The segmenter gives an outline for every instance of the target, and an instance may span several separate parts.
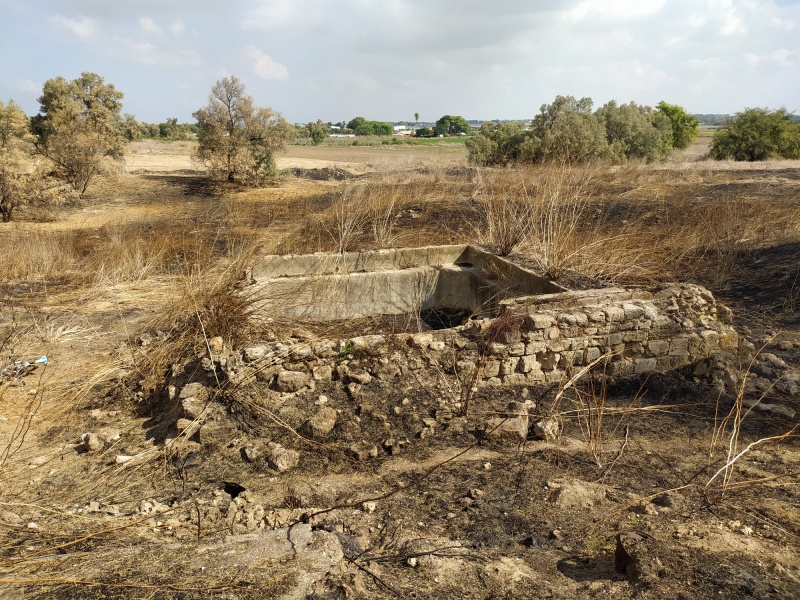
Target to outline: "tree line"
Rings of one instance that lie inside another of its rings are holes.
[[[122,157],[126,142],[147,137],[170,140],[197,138],[195,158],[204,163],[210,177],[256,185],[276,175],[275,155],[289,143],[300,138],[319,144],[331,133],[331,126],[319,120],[303,125],[292,125],[271,108],[257,106],[238,77],[224,77],[213,86],[206,105],[194,112],[195,124],[179,124],[175,117],[157,125],[140,123],[131,115],[122,115],[122,93],[95,73],[85,72],[71,82],[59,76],[44,82],[38,114],[29,119],[17,103],[0,101],[0,213],[4,222],[12,219],[15,208],[30,202],[63,199],[72,194],[83,196],[94,177],[113,168],[113,161]],[[614,100],[593,111],[592,99],[558,95],[552,103],[543,105],[530,123],[486,122],[475,132],[462,116],[444,115],[430,128],[417,128],[418,137],[466,135],[469,161],[481,165],[500,165],[516,162],[579,162],[599,159],[620,162],[633,159],[651,162],[664,159],[673,149],[687,147],[698,134],[698,122],[681,107],[663,102],[652,108],[631,103],[618,105]],[[800,122],[784,109],[747,108],[725,123],[712,141],[710,156],[717,159],[760,160],[771,158],[800,158]],[[358,117],[343,125],[357,135],[392,135],[393,124]]]

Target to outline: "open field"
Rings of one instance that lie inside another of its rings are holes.
[[[467,165],[464,145],[291,147],[277,162],[285,175],[271,187],[248,189],[207,181],[191,158],[192,143],[132,143],[122,173],[96,183],[79,205],[22,209],[0,239],[7,260],[0,286],[2,363],[48,357],[28,375],[0,377],[0,598],[800,598],[800,444],[796,430],[800,408],[800,160],[741,164],[704,160],[710,138],[703,138],[665,164],[477,170]],[[558,383],[480,388],[473,393],[446,358],[411,342],[376,355],[346,340],[357,335],[419,330],[420,322],[368,320],[313,325],[254,312],[258,299],[241,293],[248,270],[265,254],[302,254],[454,243],[475,243],[574,289],[616,285],[654,291],[671,282],[700,284],[731,309],[743,353],[668,373],[611,382],[608,388]],[[245,348],[315,348],[331,339],[333,370],[298,390],[278,385],[268,363],[248,381],[233,381],[235,361],[217,369],[222,357]],[[202,381],[201,407],[215,416],[199,435],[175,435],[176,418],[190,414],[179,394]],[[487,435],[490,419],[507,415],[510,400],[528,408],[532,433],[518,440]],[[641,574],[615,572],[616,536],[643,542]],[[284,472],[262,457],[277,450],[268,441],[299,454],[299,463]],[[537,439],[532,423],[555,414],[563,427],[556,439]],[[329,406],[336,424],[323,435],[311,435],[306,420]],[[466,388],[472,405],[464,417],[452,410]],[[746,403],[759,401],[776,409],[748,411]]]

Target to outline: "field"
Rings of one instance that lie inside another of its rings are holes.
[[[47,356],[47,362],[0,380],[0,598],[800,598],[800,440],[800,161],[716,162],[705,159],[710,137],[700,137],[691,148],[658,165],[476,169],[468,166],[463,144],[290,147],[277,161],[283,177],[258,190],[210,182],[191,158],[192,143],[132,143],[119,173],[100,180],[73,206],[30,206],[1,227],[5,267],[0,285],[2,367]],[[545,386],[480,388],[464,418],[442,408],[456,386],[453,373],[433,368],[418,348],[378,357],[342,341],[334,374],[299,392],[277,393],[266,374],[241,384],[220,380],[214,356],[288,340],[307,346],[390,330],[398,324],[362,321],[318,326],[258,313],[257,300],[241,293],[243,274],[263,254],[300,254],[467,242],[482,246],[574,289],[615,286],[655,289],[673,281],[700,284],[731,309],[743,352],[714,363],[566,394],[567,381]],[[528,404],[533,418],[558,412],[563,428],[557,439],[513,441],[485,436],[487,419],[504,413],[509,401]],[[207,385],[216,427],[175,437],[180,387],[200,376]],[[305,421],[328,405],[338,416],[327,437],[308,434]],[[284,472],[259,456],[276,450],[267,441],[297,452],[300,463]],[[618,571],[622,543],[638,546],[638,573]],[[386,381],[375,373],[394,365],[402,353],[414,375]]]

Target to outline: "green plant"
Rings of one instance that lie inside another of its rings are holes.
[[[293,134],[293,127],[278,113],[269,108],[259,108],[254,105],[252,97],[245,94],[244,84],[237,77],[225,77],[213,86],[207,105],[193,114],[198,124],[198,144],[196,155],[199,160],[206,164],[208,173],[212,176],[223,178],[230,182],[239,181],[247,183],[257,183],[276,174],[274,155],[284,148]]]
[[[785,109],[771,110],[763,108],[747,108],[725,124],[715,136],[711,146],[710,157],[719,160],[731,159],[739,161],[758,161],[774,158],[800,158],[800,123],[793,122],[792,115]]]

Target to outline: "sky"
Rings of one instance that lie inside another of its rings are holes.
[[[31,115],[37,113],[43,82],[58,75],[72,80],[85,71],[97,73],[124,93],[123,110],[143,122],[159,123],[175,117],[181,122],[193,122],[192,113],[206,104],[210,89],[219,78],[236,75],[259,106],[271,107],[293,122],[349,120],[356,116],[385,121],[435,120],[448,113],[471,119],[529,119],[558,95],[591,96],[596,108],[611,100],[654,105],[662,100],[683,106],[689,113],[732,113],[754,106],[800,111],[800,0],[24,0],[0,0],[5,26],[0,41],[0,100],[13,99]]]

